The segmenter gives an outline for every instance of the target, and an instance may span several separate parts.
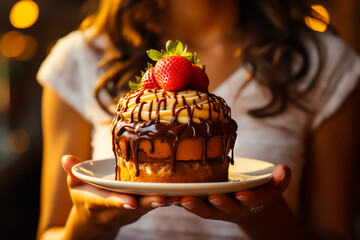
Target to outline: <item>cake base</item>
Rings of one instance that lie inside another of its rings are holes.
[[[135,182],[147,182],[170,183],[188,183],[211,182],[215,182],[228,181],[228,170],[230,159],[228,156],[224,162],[220,157],[218,158],[208,159],[205,164],[204,162],[199,160],[181,161],[176,161],[175,166],[176,170],[172,172],[172,167],[170,162],[157,162],[139,163],[139,171],[136,177],[136,165],[132,160],[126,161],[122,158],[118,158],[118,163],[116,170],[116,180]]]

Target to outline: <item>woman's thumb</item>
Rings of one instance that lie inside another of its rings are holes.
[[[291,176],[291,171],[289,167],[283,164],[276,165],[272,173],[273,177],[272,181],[274,186],[275,186],[283,190],[285,190],[288,186],[290,182]]]
[[[74,156],[70,155],[64,155],[61,160],[62,165],[64,169],[67,173],[68,174],[68,178],[67,180],[70,187],[72,187],[76,185],[78,185],[83,182],[82,181],[75,177],[72,172],[72,167],[78,163],[82,162],[81,161],[81,160]]]

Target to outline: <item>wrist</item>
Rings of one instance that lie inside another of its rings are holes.
[[[65,230],[64,232],[63,239],[79,239],[83,240],[98,239],[115,239],[116,235],[120,228],[120,226],[116,226],[112,225],[112,226],[101,224],[95,223],[89,220],[87,216],[81,212],[79,213],[74,205],[72,208],[65,226]]]

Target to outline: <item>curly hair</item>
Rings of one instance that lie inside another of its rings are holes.
[[[263,117],[272,116],[282,113],[288,105],[292,104],[301,109],[307,111],[300,103],[300,99],[310,91],[316,82],[318,77],[314,77],[309,85],[304,89],[299,90],[298,85],[308,72],[309,64],[309,56],[299,36],[306,30],[317,45],[316,37],[306,26],[304,21],[305,17],[309,16],[324,22],[321,15],[314,11],[306,1],[292,0],[265,0],[247,1],[239,0],[238,20],[237,24],[242,33],[242,52],[240,56],[241,61],[251,74],[251,79],[267,87],[271,94],[271,100],[261,108],[249,110],[249,114],[255,117]],[[117,102],[121,91],[127,91],[127,81],[146,65],[145,50],[152,48],[159,48],[159,42],[158,37],[162,30],[161,19],[162,11],[165,11],[164,1],[158,0],[101,0],[97,12],[84,20],[79,29],[94,28],[94,33],[89,40],[90,44],[97,35],[104,34],[108,35],[112,45],[102,51],[104,57],[98,66],[105,71],[100,78],[94,90],[95,96],[101,107],[109,112],[108,107],[100,100],[99,93],[104,90]],[[292,68],[295,55],[300,56],[303,64],[295,73]],[[321,46],[317,46],[318,52]]]

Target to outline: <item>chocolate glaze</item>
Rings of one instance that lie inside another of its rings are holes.
[[[136,169],[136,176],[139,176],[139,162],[138,155],[140,142],[146,140],[150,141],[150,153],[154,153],[154,140],[159,139],[168,143],[171,149],[171,168],[174,175],[176,168],[176,154],[178,145],[182,140],[190,138],[201,138],[204,153],[202,161],[206,164],[207,158],[207,144],[210,138],[215,137],[221,137],[223,142],[223,152],[222,160],[226,161],[228,146],[231,150],[231,162],[233,165],[233,149],[236,137],[237,124],[231,117],[231,110],[223,99],[213,94],[207,93],[207,98],[209,105],[209,120],[204,120],[200,119],[200,123],[196,123],[192,121],[195,108],[202,109],[202,105],[198,106],[195,103],[193,108],[187,104],[184,96],[182,96],[183,107],[176,110],[176,105],[178,104],[177,93],[174,94],[175,101],[172,111],[172,120],[168,123],[160,123],[160,112],[161,106],[166,110],[166,98],[172,97],[163,91],[161,98],[156,97],[156,101],[158,102],[156,112],[158,118],[147,121],[142,121],[141,114],[141,110],[145,102],[141,102],[140,99],[145,90],[140,89],[129,93],[124,98],[125,102],[125,106],[119,105],[112,123],[113,151],[115,155],[117,169],[118,167],[118,157],[122,157],[127,161],[131,160],[135,163]],[[122,113],[128,109],[128,104],[130,98],[134,98],[137,105],[132,110],[130,119],[124,119]],[[177,121],[179,112],[183,110],[187,110],[189,118],[187,124],[181,124]],[[219,119],[220,114],[215,121],[211,120],[213,111],[220,113],[220,110],[223,112],[226,122],[221,122]],[[139,106],[138,120],[134,122],[134,109]],[[153,100],[151,100],[149,118],[152,110]],[[158,90],[147,90],[156,94]],[[197,91],[197,96],[201,99],[201,95]],[[115,179],[120,180],[119,175]],[[118,173],[116,168],[116,174]]]

